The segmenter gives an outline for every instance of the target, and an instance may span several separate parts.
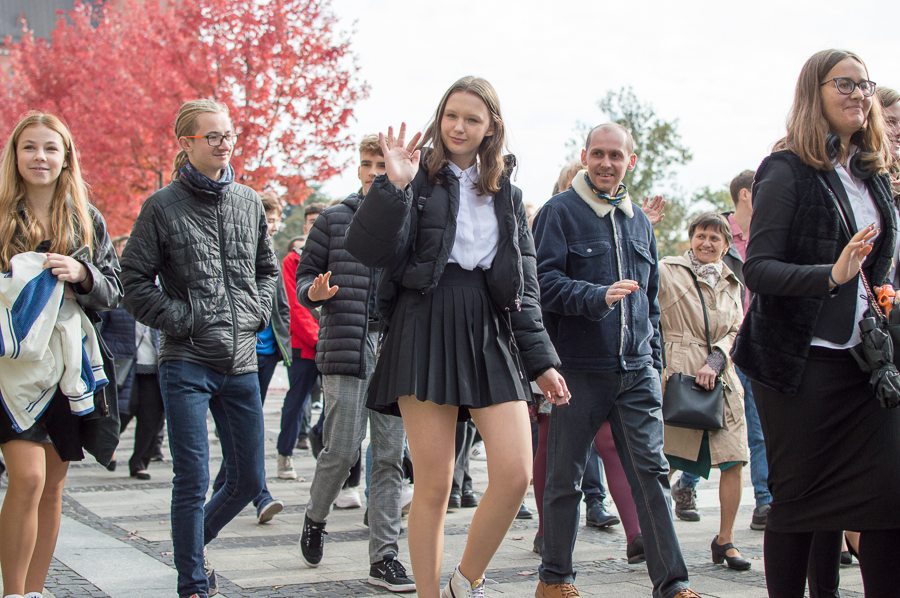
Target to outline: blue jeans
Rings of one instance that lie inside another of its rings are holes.
[[[182,361],[168,361],[160,364],[160,387],[167,414],[168,435],[174,473],[171,509],[171,522],[175,563],[178,574],[178,594],[206,596],[208,588],[203,566],[203,548],[262,490],[264,483],[264,426],[258,374],[225,375],[193,363]],[[209,446],[206,414],[208,410],[212,412],[221,445],[226,476],[224,486],[206,502],[206,493],[209,487]]]
[[[754,488],[754,494],[757,507],[770,503],[773,499],[767,487],[768,467],[766,459],[765,445],[758,412],[753,397],[750,381],[739,369],[735,368],[739,378],[744,388],[744,400],[750,458],[751,481]],[[683,471],[679,484],[683,487],[696,488],[700,477]]]
[[[601,458],[592,444],[592,450],[589,451],[589,456],[584,475],[581,484],[581,489],[584,496],[584,503],[589,507],[597,503],[602,503],[606,498],[606,489],[603,483],[603,464]]]
[[[280,428],[277,444],[277,451],[280,456],[292,456],[301,428],[301,421],[305,407],[309,399],[311,390],[319,373],[314,359],[307,359],[300,357],[300,350],[294,350],[293,361],[288,369],[289,383],[289,389],[285,397],[281,415]]]
[[[258,369],[257,375],[259,381],[261,404],[264,404],[268,388],[277,365],[282,358],[278,353],[266,354],[257,353]],[[253,499],[252,503],[259,513],[260,509],[266,506],[274,500],[267,488],[264,480],[262,489],[257,497]],[[224,485],[226,477],[224,459],[213,484],[213,491],[218,492]]]
[[[573,398],[568,406],[552,409],[549,426],[547,480],[544,497],[544,539],[540,579],[548,584],[575,583],[572,556],[580,519],[579,506],[581,495],[579,487],[594,439],[604,421],[609,421],[619,455],[632,491],[643,536],[648,572],[653,585],[653,598],[670,598],[689,586],[688,574],[674,528],[668,475],[668,464],[663,452],[663,423],[661,415],[661,394],[659,374],[650,365],[640,370],[612,372],[583,372],[562,370]]]

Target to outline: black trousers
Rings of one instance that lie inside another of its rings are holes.
[[[146,470],[157,447],[159,434],[165,421],[165,412],[157,374],[136,374],[132,388],[131,406],[133,414],[122,415],[120,423],[120,433],[125,430],[131,419],[137,419],[133,452],[129,462],[129,470],[132,475],[138,471]]]

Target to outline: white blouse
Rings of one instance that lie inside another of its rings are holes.
[[[856,226],[856,231],[875,222],[877,230],[882,228],[880,213],[871,194],[864,181],[855,177],[849,170],[839,163],[835,163],[835,169],[847,194],[853,212],[847,215]],[[861,339],[858,325],[869,306],[864,285],[861,276],[858,280],[856,311],[852,335],[846,343],[840,344],[831,342],[814,336],[810,345],[834,349],[847,349],[860,343]],[[851,157],[857,148],[851,147]]]
[[[464,171],[450,161],[449,166],[459,180],[459,208],[455,238],[448,261],[459,265],[466,270],[473,270],[477,267],[489,269],[497,252],[499,228],[494,208],[494,200],[493,196],[479,194],[475,185],[478,179],[478,163]]]

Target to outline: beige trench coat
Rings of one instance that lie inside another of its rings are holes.
[[[699,284],[703,291],[708,313],[711,345],[722,351],[728,360],[722,378],[725,385],[725,428],[709,434],[712,465],[732,461],[748,462],[749,456],[743,399],[744,392],[729,353],[743,318],[741,303],[741,286],[733,272],[723,265],[722,277],[714,290],[702,279]],[[660,324],[664,338],[667,364],[663,377],[663,393],[667,378],[676,373],[694,376],[705,363],[708,354],[702,306],[693,281],[690,259],[686,255],[677,257],[667,257],[660,261],[660,282],[659,301],[661,312]],[[698,460],[703,435],[703,431],[667,426],[665,431],[664,453],[694,461]]]

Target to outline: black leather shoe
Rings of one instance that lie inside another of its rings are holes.
[[[642,534],[638,533],[634,541],[627,545],[626,554],[628,564],[634,564],[646,561],[643,542]]]
[[[523,502],[515,518],[518,520],[530,520],[533,518],[533,514]]]
[[[740,571],[745,571],[751,569],[751,563],[741,557],[731,557],[727,555],[727,551],[731,549],[736,549],[732,542],[722,545],[718,544],[717,539],[717,535],[711,543],[712,560],[714,564],[721,564],[724,560],[729,568]]]
[[[466,508],[471,508],[479,506],[479,500],[475,493],[471,491],[463,491],[461,495],[461,507]]]
[[[614,515],[607,512],[602,502],[598,502],[589,506],[586,513],[586,525],[601,529],[605,529],[609,527],[620,523],[620,519]]]
[[[448,505],[448,509],[452,509],[461,508],[461,498],[460,494],[455,493],[451,493],[449,497]]]

